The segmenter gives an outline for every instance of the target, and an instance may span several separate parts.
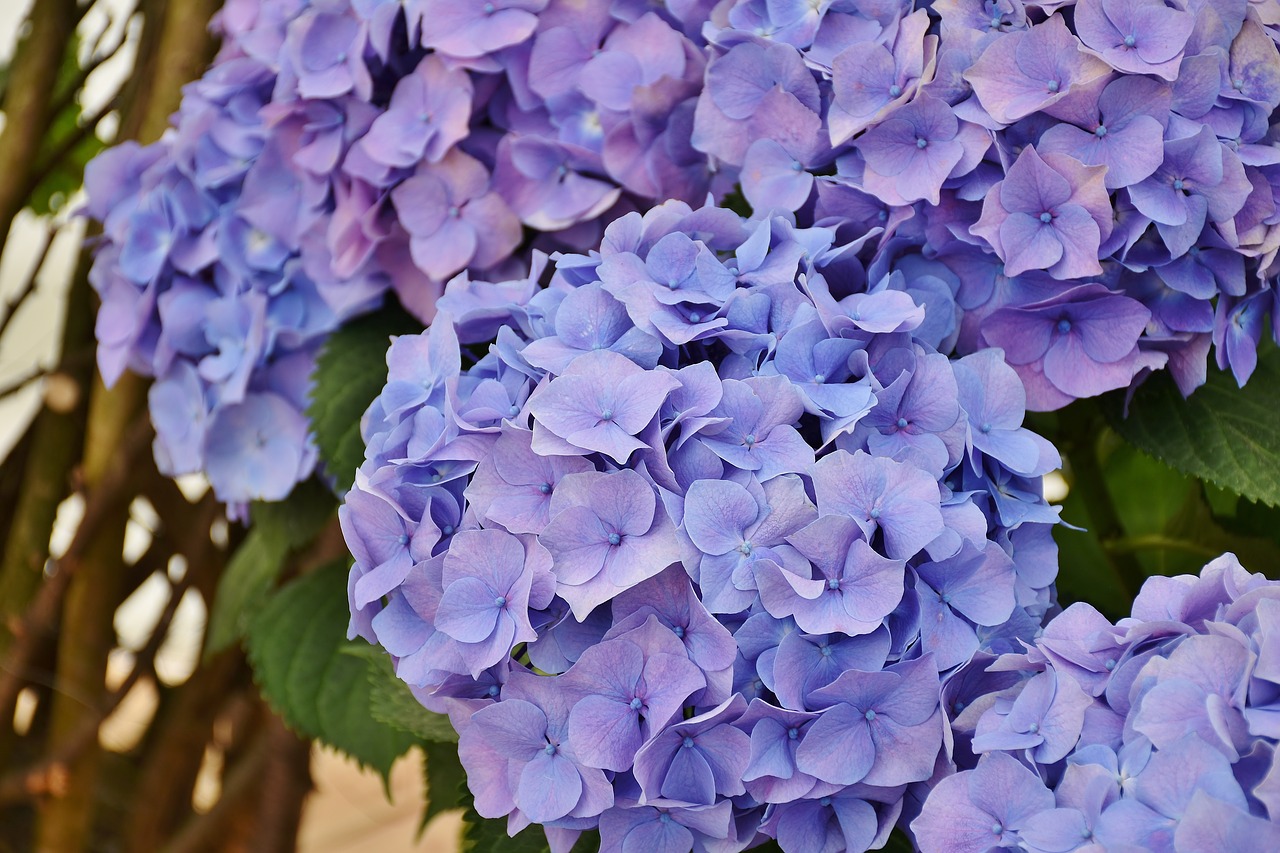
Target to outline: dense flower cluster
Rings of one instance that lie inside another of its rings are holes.
[[[688,144],[705,62],[697,35],[707,3],[644,4],[557,0],[502,0],[484,4],[452,0],[229,0],[219,18],[225,46],[207,75],[187,89],[175,127],[155,146],[122,145],[101,156],[88,170],[89,213],[105,226],[91,281],[104,302],[97,326],[102,374],[111,383],[128,367],[157,379],[150,396],[158,462],[168,474],[204,471],[222,500],[281,499],[314,468],[316,456],[302,411],[319,342],[343,321],[376,306],[389,288],[426,323],[445,280],[464,269],[524,275],[530,241],[550,248],[594,246],[604,223],[648,199],[703,199],[713,184],[706,160]]]
[[[1075,851],[1256,851],[1280,849],[1280,762],[1274,758],[1280,735],[1280,583],[1245,571],[1229,553],[1205,566],[1199,577],[1151,578],[1134,601],[1131,617],[1112,624],[1090,606],[1078,602],[1052,620],[1026,653],[973,662],[946,691],[958,753],[977,753],[976,766],[938,781],[911,827],[924,853],[967,853],[1016,847],[1039,853]]]
[[[1185,395],[1204,381],[1210,342],[1216,344],[1216,360],[1243,384],[1253,370],[1266,313],[1280,337],[1273,266],[1280,239],[1280,152],[1270,117],[1280,102],[1279,3],[1217,0],[1081,0],[1077,2],[1006,0],[938,0],[932,4],[736,1],[706,31],[715,48],[695,115],[693,145],[740,169],[744,194],[758,208],[786,207],[804,224],[835,225],[851,236],[881,229],[861,254],[868,268],[934,276],[948,285],[966,314],[956,348],[962,354],[1000,346],[1027,386],[1029,408],[1044,410],[1129,384],[1147,370],[1167,366]]]
[[[540,263],[529,278],[493,284],[460,277],[449,283],[430,331],[391,343],[387,384],[364,418],[367,458],[339,515],[356,562],[350,576],[351,630],[391,652],[399,675],[428,707],[449,713],[461,736],[461,755],[481,815],[543,824],[559,850],[585,828],[599,826],[605,849],[742,849],[764,832],[789,850],[864,849],[884,840],[899,814],[906,784],[931,778],[945,738],[939,675],[967,663],[978,650],[1011,651],[1033,635],[1049,605],[1057,560],[1050,530],[1058,514],[1042,500],[1039,477],[1060,463],[1050,444],[1021,426],[1025,392],[998,350],[985,350],[954,361],[936,351],[957,325],[952,303],[940,299],[941,317],[922,307],[900,271],[869,284],[832,228],[797,228],[787,217],[748,221],[724,209],[670,202],[610,224],[597,253],[558,256],[549,288],[539,288]]]

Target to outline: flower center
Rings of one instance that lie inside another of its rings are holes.
[[[1133,34],[1125,35],[1124,42],[1125,46],[1130,47],[1134,47],[1136,43],[1136,38]]]
[[[1072,325],[1070,320],[1063,318],[1057,324],[1057,331],[1063,335],[1071,331]]]
[[[831,805],[832,801],[831,797],[824,797],[819,800],[820,806],[824,807],[828,807]]]
[[[676,637],[682,639],[685,635],[685,628],[681,626],[674,626],[672,630]]]
[[[984,434],[989,434],[992,429],[992,425],[989,423],[983,423],[980,427],[980,432]]]
[[[687,736],[683,738],[682,744],[682,748],[687,749],[691,749],[694,745],[694,741],[692,737]]]
[[[871,520],[875,520],[879,518],[881,514],[879,508],[873,508],[869,514]]]
[[[611,409],[605,409],[601,414],[601,420],[606,421],[612,421],[613,417],[613,413]]]
[[[1038,724],[1033,722],[1029,726],[1029,732],[1033,734],[1037,733],[1039,728]]]
[[[455,531],[455,527],[450,524],[446,524],[442,529],[442,533],[446,536],[452,535]]]
[[[749,434],[744,437],[743,442],[748,448],[752,447],[756,443],[757,439],[754,434]]]
[[[1172,185],[1175,190],[1183,190],[1184,186],[1184,181],[1179,178],[1173,181]]]
[[[543,482],[538,488],[541,493],[545,495],[552,493],[552,487],[550,483]]]
[[[833,591],[840,589],[841,581],[838,579],[833,578],[828,580],[827,585],[828,589]]]
[[[1113,671],[1117,665],[1117,661],[1114,659],[1108,659],[1105,664],[1105,668],[1109,671]]]
[[[820,654],[824,657],[830,657],[832,653],[831,649],[829,645],[824,644],[819,647]]]
[[[1052,214],[1046,211],[1041,213],[1039,217],[1041,222],[1047,224],[1051,222],[1053,218]]]
[[[745,541],[739,546],[738,551],[745,556],[751,556],[753,549],[753,545],[749,542]]]
[[[900,429],[905,429],[908,425],[908,421],[904,418],[900,417],[897,422],[897,427]]]
[[[889,92],[891,96],[895,98],[901,95],[903,90],[901,86],[895,84],[890,86]]]
[[[820,373],[815,374],[813,380],[815,384],[821,384],[825,383],[826,378],[824,374]]]
[[[639,710],[643,707],[643,702],[641,698],[635,697],[630,701],[629,707],[633,710]]]
[[[787,734],[789,739],[793,740],[798,738],[798,729],[794,727],[788,729]]]
[[[494,598],[494,602],[495,606],[500,608],[505,606],[507,602],[506,597],[500,595]]]
[[[999,835],[1003,833],[1003,827],[1000,823],[996,823],[992,825],[991,830],[993,834]]]
[[[1103,125],[1099,125],[1094,132],[1096,136],[1100,138],[1106,136],[1107,132],[1107,128]]]
[[[557,748],[555,744],[548,743],[544,749],[545,754],[549,756],[556,754]]]
[[[1046,85],[1048,91],[1055,93],[1059,91],[1060,87],[1060,82],[1057,80],[1050,80]]]
[[[621,540],[621,536],[617,533],[610,533],[608,537],[609,544],[615,546],[619,545]]]
[[[404,545],[408,543],[410,537],[406,534],[402,533],[398,538],[399,545]]]
[[[864,715],[864,717],[868,722],[876,720],[876,712],[873,710],[867,710]]]
[[[923,149],[927,147],[928,143],[927,139],[921,138],[917,138],[916,145],[918,149]]]

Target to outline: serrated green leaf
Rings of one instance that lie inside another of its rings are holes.
[[[414,736],[374,720],[370,703],[370,658],[343,652],[353,644],[345,638],[348,618],[345,591],[347,569],[345,560],[333,563],[287,584],[274,594],[252,621],[246,638],[249,658],[262,695],[289,726],[304,735],[328,744],[386,776],[395,760],[415,744]]]
[[[506,833],[507,819],[485,819],[478,815],[472,806],[468,808],[463,818],[463,831],[461,849],[462,853],[549,853],[550,848],[544,833],[538,825],[532,825],[526,828],[510,838]]]
[[[298,485],[286,500],[279,502],[256,502],[251,511],[253,525],[221,576],[209,619],[204,652],[207,658],[231,646],[243,636],[253,618],[264,604],[290,553],[309,544],[332,517],[336,507],[335,497],[323,484],[314,479]]]
[[[235,644],[244,634],[252,618],[262,606],[272,585],[279,574],[287,552],[260,529],[251,529],[231,558],[220,578],[209,617],[204,650],[206,659]]]
[[[420,832],[438,814],[463,805],[463,792],[466,775],[458,757],[457,746],[451,743],[429,742],[422,744],[425,760],[426,799],[420,826]]]
[[[447,716],[429,711],[421,705],[404,682],[395,676],[388,657],[384,654],[369,660],[369,677],[370,705],[374,719],[389,726],[408,733],[425,742],[457,743],[458,736]]]
[[[1280,349],[1272,348],[1260,355],[1257,369],[1244,389],[1238,388],[1230,373],[1211,370],[1207,383],[1185,400],[1163,370],[1146,382],[1135,392],[1127,417],[1120,416],[1121,399],[1113,395],[1107,412],[1115,428],[1130,442],[1174,468],[1273,507],[1280,504]]]
[[[344,491],[352,485],[355,471],[364,459],[364,445],[359,432],[360,419],[385,384],[387,375],[385,359],[391,336],[422,331],[422,325],[393,301],[380,310],[343,326],[328,338],[317,360],[308,413],[325,470],[335,478],[339,490]]]

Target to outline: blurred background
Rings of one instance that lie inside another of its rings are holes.
[[[457,847],[458,814],[446,812],[422,828],[423,768],[417,753],[396,763],[388,780],[292,735],[259,700],[241,650],[204,654],[206,618],[220,572],[243,531],[229,524],[198,477],[175,485],[155,472],[144,406],[146,384],[131,375],[108,392],[94,377],[92,334],[96,301],[86,279],[93,233],[79,217],[84,164],[107,144],[158,139],[179,102],[181,84],[199,75],[217,47],[205,28],[218,0],[0,0],[0,851],[86,851],[446,851]]]

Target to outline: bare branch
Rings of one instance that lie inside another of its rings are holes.
[[[43,244],[25,281],[15,295],[5,302],[5,314],[0,320],[0,341],[14,316],[29,297],[34,293],[39,273],[43,267],[60,229],[57,225],[46,226]]]

